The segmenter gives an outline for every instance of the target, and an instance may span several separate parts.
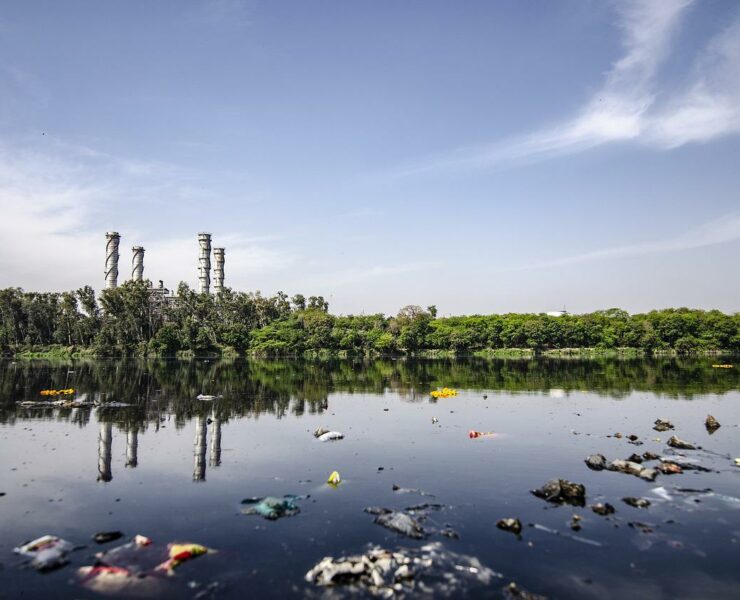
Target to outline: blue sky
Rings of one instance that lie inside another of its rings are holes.
[[[114,229],[122,233],[121,274],[129,274],[130,245],[146,246],[145,276],[174,287],[180,279],[197,284],[197,231],[212,231],[215,244],[227,247],[226,280],[235,289],[325,295],[336,313],[395,312],[404,304],[437,305],[442,314],[568,309],[577,312],[619,306],[634,312],[675,305],[740,311],[740,5],[732,0],[502,2],[265,2],[240,0],[128,2],[5,0],[0,5],[0,285],[41,291],[103,285],[104,231]]]

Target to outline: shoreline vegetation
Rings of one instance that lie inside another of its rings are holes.
[[[226,290],[216,296],[202,295],[181,283],[176,296],[166,298],[153,292],[148,282],[126,282],[117,288],[103,290],[98,297],[89,285],[73,292],[49,293],[25,292],[19,288],[0,289],[0,356],[18,358],[137,357],[235,357],[239,356],[320,358],[391,357],[448,358],[473,356],[487,358],[527,358],[536,356],[585,358],[606,356],[623,357],[690,355],[731,355],[740,353],[740,313],[728,314],[715,310],[672,308],[634,314],[615,308],[585,314],[556,316],[528,313],[438,317],[436,307],[405,306],[395,315],[332,315],[324,297],[296,295],[290,298],[281,291],[272,296]]]

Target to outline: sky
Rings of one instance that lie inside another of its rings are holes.
[[[105,231],[121,232],[120,281],[130,276],[131,245],[146,247],[144,276],[174,289],[180,280],[197,286],[198,231],[212,232],[214,246],[226,246],[226,284],[236,290],[325,296],[335,314],[396,313],[404,304],[437,305],[440,315],[566,310],[577,313],[619,306],[631,312],[682,306],[740,312],[740,3],[733,0],[558,1],[339,1],[177,0],[106,2],[95,0],[0,0],[0,286],[46,292],[104,285]]]

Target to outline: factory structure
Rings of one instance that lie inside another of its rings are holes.
[[[211,233],[200,232],[197,237],[199,249],[198,262],[198,289],[201,294],[211,294],[211,253],[213,256],[215,265],[213,269],[213,292],[217,295],[224,291],[225,248],[221,247],[211,248]],[[119,250],[121,235],[115,231],[108,231],[106,235],[105,276],[105,289],[113,289],[118,286],[119,268]],[[132,246],[131,273],[131,281],[144,281],[144,262],[145,250],[143,246]],[[174,298],[164,286],[164,280],[159,280],[158,288],[151,287],[152,293],[161,296],[163,300]]]

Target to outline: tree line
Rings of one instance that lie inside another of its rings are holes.
[[[145,282],[128,281],[116,288],[103,290],[98,297],[89,285],[71,292],[51,293],[26,292],[19,288],[0,289],[0,352],[5,355],[38,352],[68,354],[74,352],[99,356],[251,355],[266,356],[304,356],[319,353],[337,353],[351,355],[418,355],[450,352],[455,354],[492,353],[525,349],[536,353],[586,348],[601,351],[628,349],[650,353],[673,352],[684,354],[713,351],[740,352],[740,315],[684,308],[656,310],[641,314],[630,314],[618,308],[577,315],[508,314],[438,317],[436,307],[405,306],[395,315],[332,315],[323,296],[289,296],[281,291],[272,296],[226,290],[216,295],[200,294],[182,282],[175,297],[164,297]]]

